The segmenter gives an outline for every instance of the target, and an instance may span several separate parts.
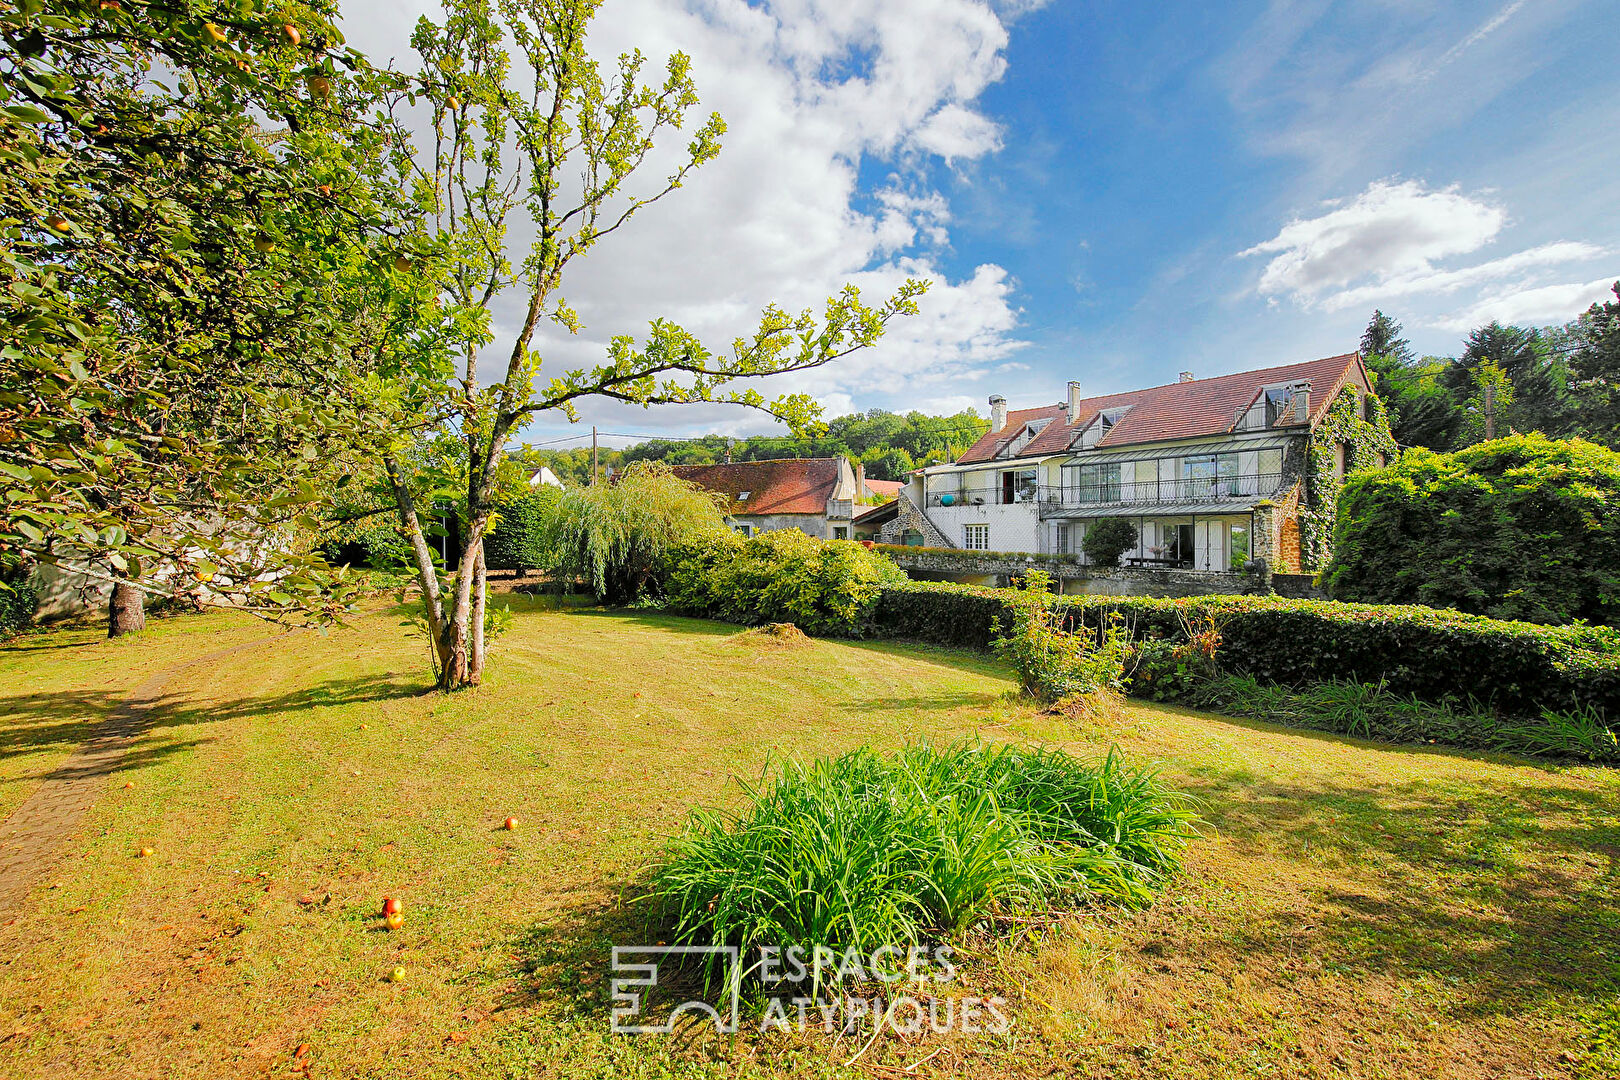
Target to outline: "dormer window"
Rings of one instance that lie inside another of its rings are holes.
[[[1050,422],[1051,418],[1047,417],[1028,422],[1015,438],[1008,442],[996,456],[1000,457],[1014,457],[1037,436]]]
[[[1073,445],[1081,449],[1088,448],[1097,445],[1129,410],[1131,406],[1121,406],[1102,411],[1087,425]]]

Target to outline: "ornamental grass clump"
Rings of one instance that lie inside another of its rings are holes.
[[[976,923],[993,914],[1041,911],[1099,902],[1136,906],[1148,902],[1174,871],[1197,826],[1193,800],[1111,753],[1101,763],[1083,763],[1061,751],[963,743],[944,748],[916,744],[887,757],[865,748],[807,763],[791,762],[757,788],[745,787],[748,802],[739,812],[695,811],[652,880],[651,897],[672,943],[843,949],[905,948]]]

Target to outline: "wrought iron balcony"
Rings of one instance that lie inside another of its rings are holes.
[[[1283,484],[1282,473],[1270,473],[1153,480],[1115,483],[1102,482],[1082,485],[1041,486],[1038,497],[1041,507],[1142,506],[1146,505],[1191,504],[1269,497],[1276,494]]]

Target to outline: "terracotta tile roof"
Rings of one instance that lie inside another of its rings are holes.
[[[905,486],[903,482],[878,480],[868,478],[864,482],[869,493],[891,499],[897,497],[901,489]]]
[[[1058,404],[1049,406],[1020,410],[1013,410],[1008,413],[1006,425],[999,431],[988,432],[978,440],[963,454],[957,459],[959,463],[966,463],[991,460],[1004,445],[1017,437],[1028,423],[1034,420],[1050,418],[1054,421],[1049,427],[1056,426],[1065,412],[1065,405]]]
[[[679,465],[672,468],[674,474],[728,498],[723,510],[730,515],[805,514],[824,515],[837,487],[839,476],[839,458],[783,459],[708,465]]]
[[[1062,452],[1101,410],[1131,406],[1096,446],[1104,448],[1224,434],[1234,427],[1238,411],[1254,403],[1265,385],[1307,380],[1312,384],[1310,421],[1316,423],[1361,360],[1356,352],[1324,359],[1083,399],[1079,403],[1077,422],[1069,425],[1066,407],[1053,406],[1010,413],[1007,428],[984,437],[957,461],[969,463],[993,459],[995,450],[1017,435],[1031,418],[1052,415],[1057,417],[1019,452],[1018,458]]]

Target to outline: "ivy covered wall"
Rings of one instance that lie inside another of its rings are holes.
[[[1387,407],[1377,395],[1350,385],[1342,389],[1311,436],[1307,450],[1305,468],[1305,498],[1298,509],[1302,570],[1315,571],[1326,565],[1330,557],[1338,497],[1344,481],[1337,475],[1338,446],[1345,446],[1344,476],[1378,467],[1397,458],[1397,446],[1390,427]],[[1366,417],[1362,416],[1364,399]]]

